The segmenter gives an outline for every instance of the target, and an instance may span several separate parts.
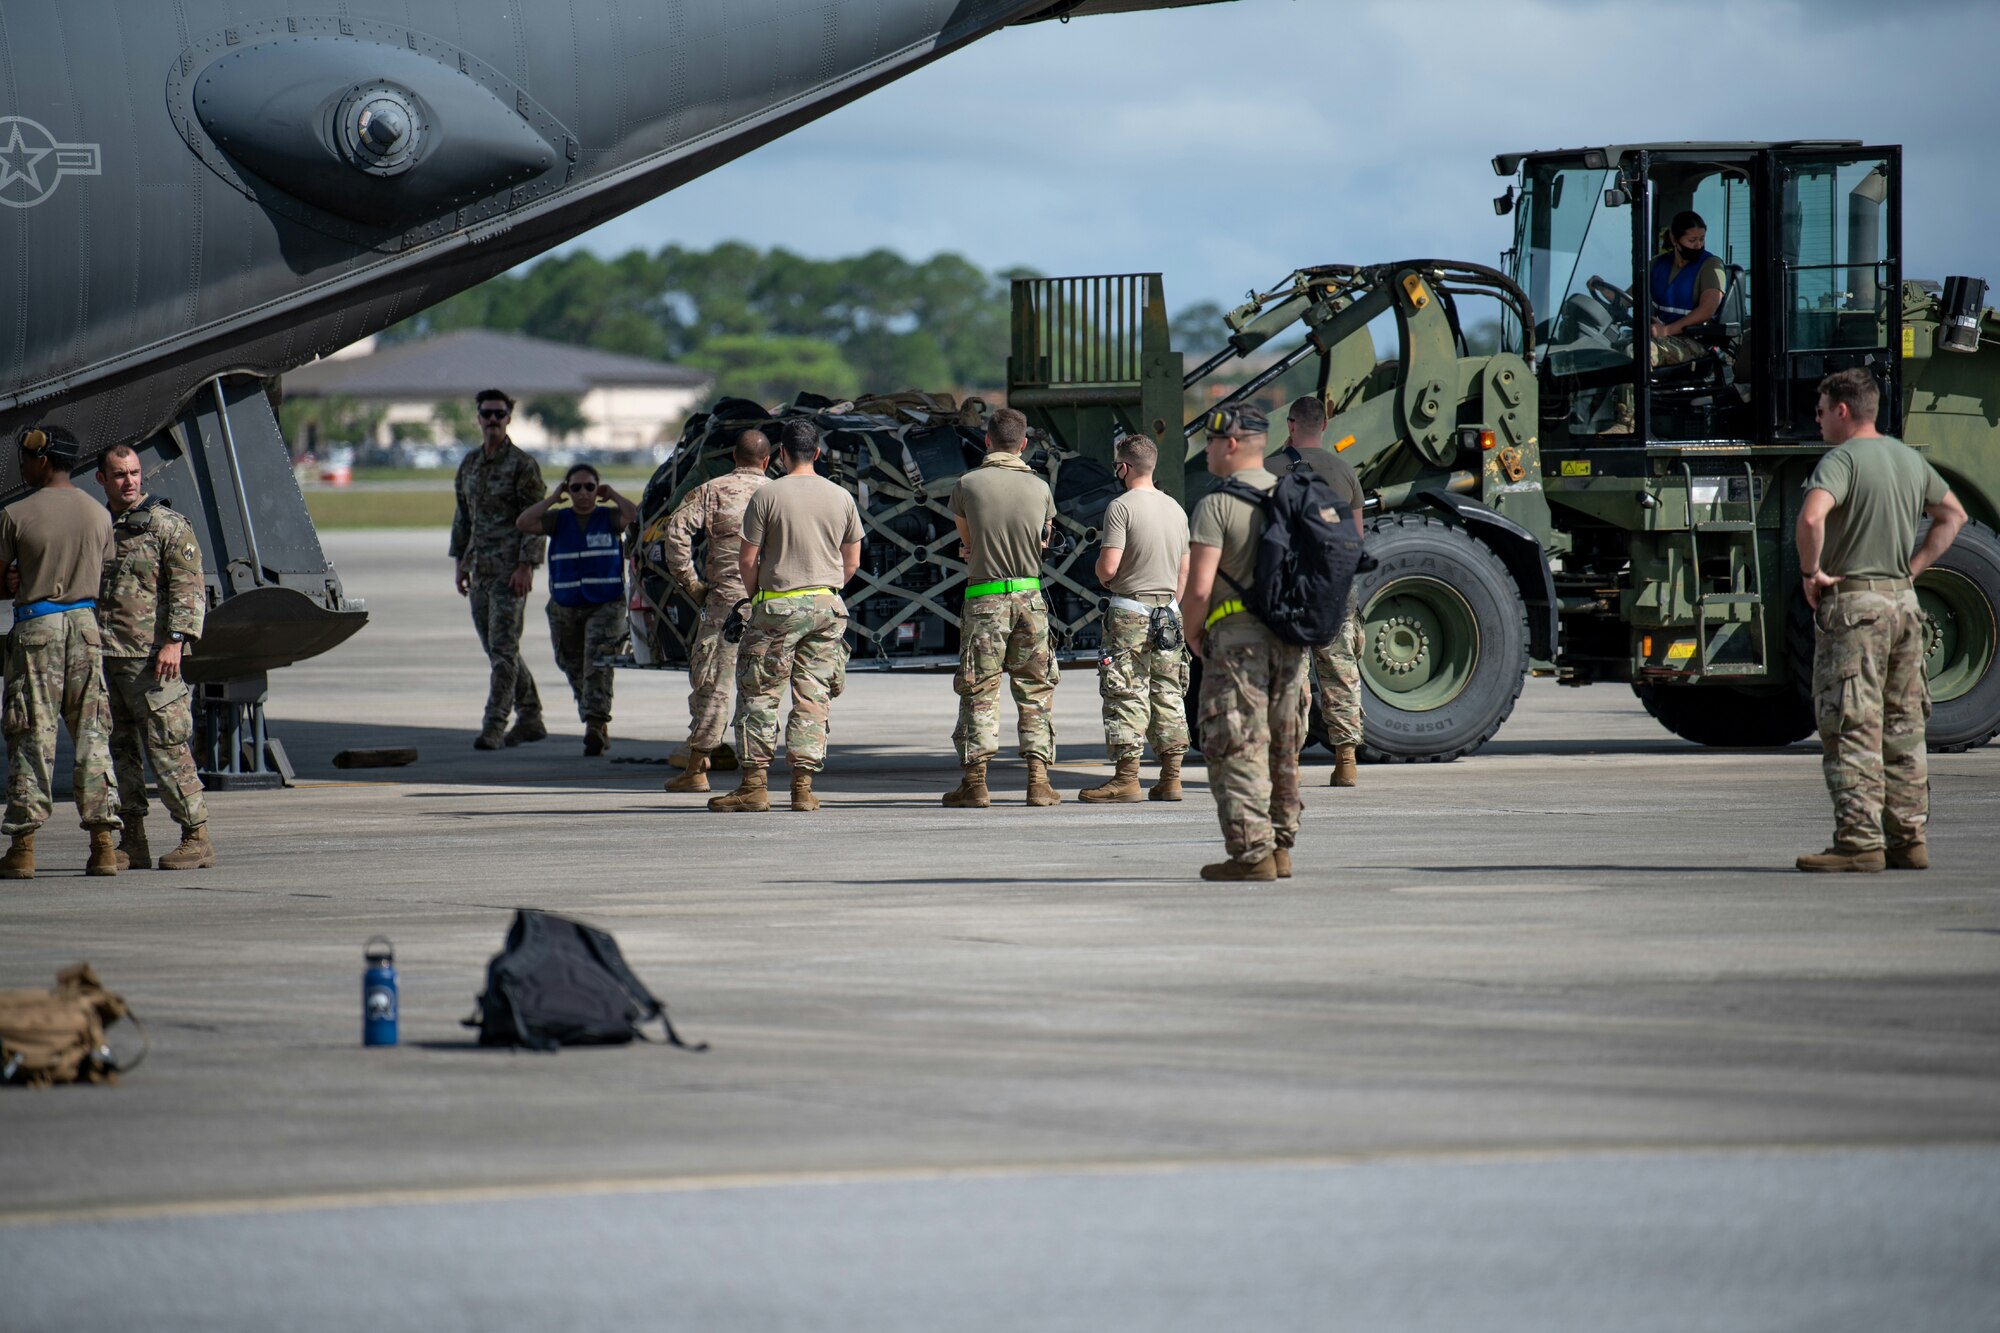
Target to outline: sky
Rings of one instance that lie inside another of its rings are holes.
[[[1494,262],[1512,228],[1490,205],[1506,185],[1490,169],[1496,152],[1663,140],[1845,138],[1904,145],[1905,275],[1916,278],[1969,272],[2000,285],[2000,150],[1988,91],[2000,61],[2000,4],[1987,0],[1742,0],[1644,5],[1613,0],[1240,0],[1208,7],[1047,23],[1002,31],[572,242],[607,255],[672,243],[704,247],[729,238],[826,258],[886,247],[916,258],[951,250],[990,270],[1025,264],[1049,275],[1162,271],[1172,309],[1207,300],[1228,305],[1308,264],[1430,257]]]

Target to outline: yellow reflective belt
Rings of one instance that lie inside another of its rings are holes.
[[[791,598],[812,595],[834,595],[834,590],[829,587],[811,587],[794,590],[778,592],[758,592],[753,599],[753,604],[761,604],[769,600]]]
[[[1204,630],[1211,628],[1220,620],[1230,615],[1248,610],[1241,600],[1228,600],[1215,607],[1208,616],[1204,624]]]

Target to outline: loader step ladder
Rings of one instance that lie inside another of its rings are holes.
[[[1713,478],[1719,485],[1713,508],[1718,518],[1696,520],[1695,479],[1692,463],[1680,464],[1688,486],[1690,556],[1695,588],[1694,606],[1698,669],[1701,676],[1759,675],[1766,672],[1767,608],[1762,580],[1756,517],[1759,500],[1756,474],[1748,460],[1743,465],[1745,487],[1742,518],[1722,517],[1735,502],[1728,496],[1728,479]],[[1737,621],[1727,615],[1727,607],[1749,607],[1751,660],[1735,662],[1714,661],[1715,636],[1710,635],[1710,608],[1724,611],[1724,617],[1716,626],[1717,637]],[[1728,592],[1708,591],[1702,569],[1702,537],[1720,538],[1729,558]]]

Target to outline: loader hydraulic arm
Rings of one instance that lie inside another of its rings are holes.
[[[1298,324],[1307,336],[1222,400],[1225,405],[1250,398],[1306,359],[1316,356],[1321,360],[1320,394],[1330,407],[1329,439],[1345,442],[1344,454],[1366,477],[1375,464],[1407,443],[1416,469],[1445,467],[1457,456],[1456,410],[1461,388],[1464,345],[1454,295],[1474,294],[1498,298],[1518,321],[1524,360],[1530,354],[1534,320],[1527,296],[1499,270],[1457,261],[1418,260],[1373,266],[1327,265],[1298,270],[1277,288],[1253,296],[1226,318],[1234,333],[1225,347],[1186,376],[1188,389],[1231,362],[1253,354]],[[1393,363],[1378,363],[1370,325],[1390,311],[1395,315],[1399,347]],[[1201,425],[1199,418],[1185,427],[1190,446]]]

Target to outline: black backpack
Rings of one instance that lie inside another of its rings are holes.
[[[630,971],[615,940],[607,933],[557,915],[530,909],[519,909],[501,951],[489,963],[486,989],[464,1026],[478,1028],[480,1045],[509,1045],[549,1051],[565,1045],[613,1045],[648,1039],[641,1026],[657,1017],[669,1044],[691,1050],[707,1050],[706,1043],[689,1046],[678,1037],[661,1003]]]
[[[1222,481],[1216,490],[1259,507],[1266,522],[1258,544],[1252,586],[1245,588],[1223,573],[1222,577],[1238,590],[1247,609],[1281,640],[1294,645],[1318,647],[1334,641],[1344,623],[1353,576],[1376,566],[1328,483],[1303,460],[1282,475],[1267,493],[1233,478]]]

